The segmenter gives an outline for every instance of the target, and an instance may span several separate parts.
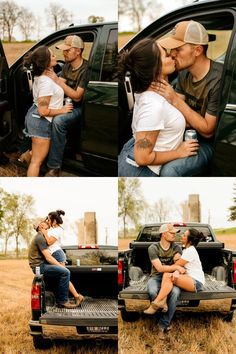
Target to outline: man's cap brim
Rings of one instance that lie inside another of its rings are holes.
[[[175,39],[170,37],[165,37],[167,38],[163,38],[159,40],[158,39],[158,44],[162,47],[166,49],[174,49],[184,45],[185,44],[186,44],[185,42],[178,40]]]
[[[65,50],[67,50],[71,48],[71,46],[65,44],[61,44],[61,45],[56,46],[56,49]]]

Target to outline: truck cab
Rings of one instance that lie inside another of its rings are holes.
[[[236,5],[235,1],[225,0],[227,1],[214,0],[212,1],[199,1],[187,6],[181,8],[167,14],[155,21],[139,33],[126,44],[121,50],[129,50],[135,43],[144,38],[150,37],[158,39],[170,32],[178,22],[188,20],[194,20],[200,22],[206,29],[212,39],[209,45],[207,56],[211,59],[223,63],[223,73],[221,83],[220,95],[218,105],[218,122],[215,136],[214,147],[214,154],[212,163],[204,174],[206,176],[236,176],[236,78],[235,54],[236,46],[236,29],[235,25],[236,17]],[[127,96],[123,87],[125,83],[121,83],[120,88],[119,102],[120,112],[119,125],[120,129],[119,144],[121,150],[124,144],[131,136],[131,132],[132,110],[129,106]],[[169,78],[172,84],[175,84],[177,74]]]
[[[55,48],[69,35],[79,35],[86,45],[82,56],[88,61],[87,84],[82,103],[82,118],[80,124],[72,127],[68,134],[64,162],[64,166],[75,174],[82,173],[87,176],[117,176],[117,141],[118,121],[117,117],[118,95],[117,68],[117,30],[118,24],[113,22],[91,24],[69,27],[51,34],[33,46],[30,51],[41,45],[46,45],[56,54],[58,61],[55,71],[59,74],[64,64],[63,52]],[[24,122],[25,116],[32,103],[32,76],[30,71],[23,68],[23,55],[19,58],[9,68],[5,55],[2,43],[0,44],[0,151],[12,151],[20,142],[23,136]]]

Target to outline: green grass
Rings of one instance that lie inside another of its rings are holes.
[[[214,231],[216,235],[223,234],[227,235],[228,234],[235,234],[236,236],[236,227],[231,227],[233,228],[222,229],[224,228],[218,229],[214,229]]]

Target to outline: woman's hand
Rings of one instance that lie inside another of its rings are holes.
[[[180,274],[178,270],[177,270],[173,272],[171,276],[173,282],[177,279],[179,278]]]
[[[67,104],[62,107],[62,114],[67,113],[68,113],[72,112],[73,108],[73,104],[71,103],[69,104]]]
[[[192,139],[185,141],[180,144],[180,146],[175,150],[178,152],[179,158],[184,158],[190,156],[197,155],[197,150],[199,149],[199,145],[197,141],[198,140]]]

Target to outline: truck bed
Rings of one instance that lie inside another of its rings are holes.
[[[183,301],[200,300],[208,300],[223,299],[227,298],[236,299],[236,290],[233,289],[225,284],[225,282],[216,280],[212,277],[206,274],[205,277],[206,281],[202,291],[195,293],[187,292],[185,291],[181,291],[179,302]],[[119,299],[130,299],[145,300],[149,300],[147,289],[147,283],[150,275],[145,275],[141,280],[137,281],[132,281],[128,287],[119,292]]]

